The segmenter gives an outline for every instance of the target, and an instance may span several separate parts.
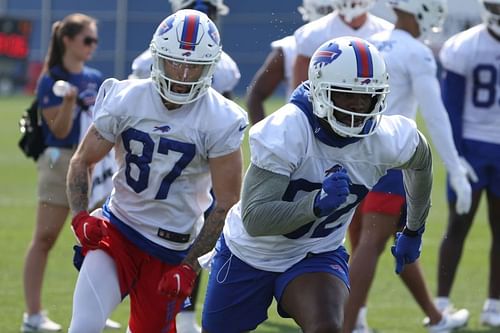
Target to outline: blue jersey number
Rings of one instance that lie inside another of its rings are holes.
[[[127,152],[125,159],[126,163],[126,167],[125,174],[127,183],[137,194],[143,191],[148,187],[150,168],[150,164],[152,161],[155,145],[149,134],[133,128],[129,128],[121,134],[124,147]],[[173,151],[181,153],[181,158],[175,164],[170,172],[162,180],[155,198],[159,200],[166,199],[171,185],[177,177],[179,177],[183,169],[191,162],[195,155],[196,149],[194,144],[187,143],[165,138],[160,138],[159,145],[157,151],[158,153],[168,155],[169,151]],[[137,141],[142,143],[142,155],[133,154],[130,147],[130,141]],[[131,165],[135,165],[139,171],[137,178],[132,177],[131,172]]]
[[[499,77],[497,68],[490,64],[479,64],[474,68],[473,73],[473,86],[472,99],[474,106],[481,108],[489,108],[496,103],[500,103],[500,97],[497,102],[496,94]]]
[[[351,184],[349,185],[350,194],[356,195],[356,199],[353,203],[349,204],[342,208],[337,210],[327,217],[319,224],[314,229],[310,237],[313,238],[320,238],[328,236],[334,231],[341,227],[344,224],[334,224],[341,216],[349,212],[365,197],[369,190],[364,185]],[[288,201],[293,201],[297,193],[301,191],[311,192],[321,188],[322,184],[310,182],[304,179],[300,179],[291,181],[283,197],[283,200]],[[312,221],[299,228],[283,236],[292,239],[297,239],[302,237],[309,232],[316,221]]]

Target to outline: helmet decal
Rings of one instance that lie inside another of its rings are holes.
[[[182,30],[180,43],[179,48],[187,50],[194,50],[197,43],[197,38],[198,34],[200,17],[196,15],[189,15],[185,17],[185,18]]]
[[[340,56],[342,52],[339,47],[338,43],[331,43],[319,49],[314,55],[311,61],[314,67],[317,68],[327,65],[331,63]]]
[[[160,36],[166,33],[172,29],[174,20],[175,20],[175,16],[171,16],[164,20],[163,23],[159,26],[157,34]]]
[[[209,21],[209,26],[208,33],[212,40],[218,45],[220,45],[220,36],[218,31],[214,23],[210,22]]]
[[[357,64],[357,77],[369,78],[373,77],[373,63],[372,56],[368,48],[367,44],[359,40],[354,40],[352,44],[356,58]]]

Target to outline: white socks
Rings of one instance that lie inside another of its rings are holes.
[[[488,312],[500,312],[500,299],[494,299],[488,298],[485,302],[483,307],[483,311]]]
[[[367,308],[368,307],[364,306],[360,308],[358,314],[355,327],[358,328],[368,327],[367,320]]]
[[[449,298],[450,297],[437,297],[436,299],[435,297],[434,303],[439,311],[442,312],[444,312],[451,304]]]

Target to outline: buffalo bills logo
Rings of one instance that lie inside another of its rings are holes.
[[[208,33],[212,40],[218,45],[220,44],[220,36],[218,31],[214,23],[210,22],[209,21],[209,26]]]
[[[162,23],[158,28],[157,34],[160,36],[172,29],[174,20],[175,20],[175,16],[170,16],[162,22]]]
[[[335,165],[329,169],[328,168],[325,172],[325,177],[326,177],[331,174],[342,170],[344,168],[339,164],[337,164]]]
[[[381,52],[388,52],[392,50],[396,42],[392,40],[387,40],[389,41],[374,42],[375,45],[377,49]]]
[[[163,125],[165,126],[155,126],[153,131],[159,131],[163,133],[165,133],[171,130],[171,127],[167,125]]]
[[[342,53],[337,43],[331,43],[321,48],[317,51],[315,53],[312,58],[313,66],[317,68],[322,67],[331,63]]]
[[[371,79],[367,78],[368,79],[363,79],[365,80],[361,81],[361,85],[369,84],[371,81]]]

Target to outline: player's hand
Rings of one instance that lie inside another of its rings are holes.
[[[330,214],[346,201],[349,194],[349,187],[350,179],[345,168],[340,167],[332,173],[323,181],[321,190],[315,198],[314,207],[314,212],[316,216],[323,217]]]
[[[423,226],[416,231],[411,231],[405,227],[402,232],[398,232],[396,235],[396,239],[395,244],[391,247],[391,251],[396,260],[396,267],[395,271],[398,275],[402,272],[405,264],[410,264],[419,258],[421,251],[422,235],[425,229],[425,226]]]
[[[465,171],[466,175],[470,182],[477,182],[479,179],[474,169],[464,157],[459,157],[459,162],[462,167]]]
[[[89,215],[88,211],[82,211],[73,217],[71,226],[72,226],[73,231],[81,245],[89,249],[94,249],[98,248],[99,243],[108,233],[107,226],[107,222],[100,218],[93,216]]]
[[[459,164],[455,170],[449,172],[449,176],[450,184],[452,188],[456,195],[457,199],[455,207],[456,212],[461,215],[469,212],[471,207],[472,199],[472,191],[471,187],[470,182],[478,182],[478,177],[476,173],[472,167],[464,157],[460,157]]]
[[[450,173],[449,178],[450,184],[456,196],[456,201],[455,208],[456,212],[460,215],[468,213],[471,207],[472,199],[472,189],[466,174],[465,169],[459,166],[453,173]]]
[[[184,299],[189,296],[192,292],[195,281],[197,277],[197,274],[194,269],[190,266],[186,264],[182,264],[174,267],[164,273],[158,285],[158,292],[166,295],[171,298],[177,298]]]

